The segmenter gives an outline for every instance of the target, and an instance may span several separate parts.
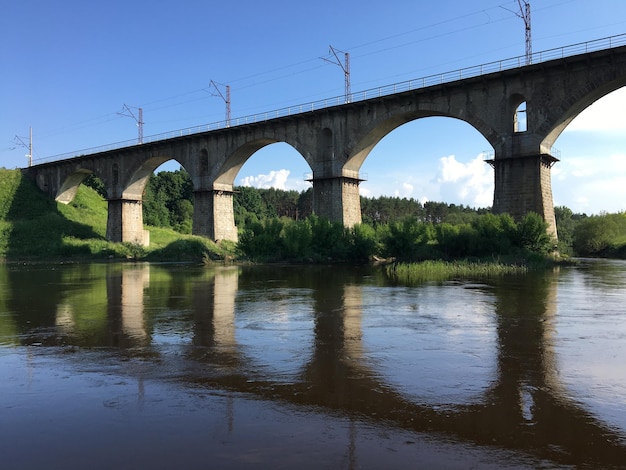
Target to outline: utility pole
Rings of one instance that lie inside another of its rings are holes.
[[[509,11],[519,18],[524,19],[524,29],[526,37],[526,65],[529,65],[533,63],[533,43],[530,32],[530,3],[525,0],[517,0],[517,4],[519,5],[519,12],[511,10],[502,6],[499,8],[503,8],[507,11]],[[525,4],[522,7],[522,2]]]
[[[32,127],[33,126],[29,127],[29,141],[28,145],[24,142],[20,136],[16,135],[14,139],[15,143],[25,148],[27,148],[29,153],[25,155],[28,160],[28,167],[32,167],[32,161],[33,153],[32,149],[33,145],[32,131]]]
[[[230,85],[224,85],[217,83],[210,79],[209,87],[213,87],[216,90],[217,94],[213,94],[213,96],[220,96],[225,103],[226,107],[226,127],[230,127],[231,123],[231,108]],[[225,94],[221,93],[220,86],[225,87]]]
[[[524,21],[525,27],[525,59],[526,65],[532,64],[532,49],[531,26],[531,10],[530,3],[526,0],[517,0],[519,7],[519,12],[516,12],[503,7],[501,7],[513,13]]]
[[[517,0],[520,8],[520,16],[523,20],[525,25],[525,41],[526,63],[529,66],[532,62],[532,49],[531,26],[531,9],[529,1],[524,0],[524,9],[522,9],[522,0]]]
[[[335,49],[331,44],[329,51],[334,55],[336,62],[322,57],[322,60],[337,65],[341,67],[344,73],[345,83],[345,103],[350,103],[352,100],[350,78],[350,56],[348,52],[344,52],[344,59],[344,63],[342,63],[337,54],[337,52],[343,52]]]
[[[133,112],[130,107],[125,104],[124,103],[122,111],[117,113],[118,114],[123,116],[130,117],[135,120],[138,127],[138,144],[143,144],[143,124],[144,126],[143,117],[143,108],[132,108],[138,110],[137,117]]]

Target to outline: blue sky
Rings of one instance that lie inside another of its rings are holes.
[[[212,81],[230,86],[232,119],[344,94],[344,77],[341,68],[320,58],[329,58],[329,46],[350,53],[351,85],[353,92],[524,54],[524,22],[514,14],[519,10],[517,0],[494,0],[419,2],[414,0],[289,2],[280,0],[224,2],[186,0],[151,2],[137,0],[77,1],[24,0],[5,3],[0,20],[0,57],[2,65],[0,93],[0,167],[25,167],[27,150],[16,137],[27,144],[30,125],[33,129],[33,155],[36,159],[137,138],[136,120],[121,113],[124,106],[143,109],[145,136],[224,120],[225,103],[208,84]],[[463,122],[442,118],[425,118],[402,126],[383,139],[366,160],[360,171],[368,178],[361,186],[362,194],[370,196],[389,195],[483,207],[492,205],[494,171],[482,161],[490,146],[475,130]],[[561,160],[553,169],[553,194],[556,205],[566,205],[576,212],[594,213],[626,210],[626,96],[620,89],[583,112],[556,141]],[[531,0],[533,48],[535,52],[626,33],[626,3],[622,0]],[[311,170],[295,150],[284,144],[275,144],[258,151],[242,169],[234,184],[272,185],[286,189],[305,189],[304,175]]]

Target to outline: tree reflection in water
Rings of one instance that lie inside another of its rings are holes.
[[[350,419],[348,461],[355,465],[357,422],[370,422],[405,431],[442,436],[484,447],[505,449],[562,465],[621,466],[626,460],[625,430],[608,426],[567,393],[559,375],[555,346],[559,272],[502,279],[472,286],[492,307],[493,350],[484,356],[493,358],[494,377],[460,403],[445,402],[445,390],[441,388],[441,402],[437,403],[415,384],[400,386],[383,370],[368,340],[369,327],[363,316],[374,316],[383,323],[394,316],[388,310],[377,315],[370,303],[375,291],[377,305],[385,305],[400,290],[386,285],[379,272],[372,268],[316,267],[235,267],[198,268],[190,266],[137,264],[79,266],[53,270],[12,269],[5,273],[8,284],[3,306],[6,313],[0,322],[4,344],[58,346],[61,357],[70,346],[78,351],[62,360],[73,361],[83,351],[104,350],[105,354],[90,357],[94,364],[127,358],[144,358],[150,366],[137,376],[139,397],[144,397],[144,380],[174,381],[177,386],[221,390],[228,398],[227,420],[230,433],[236,425],[232,397],[241,394],[272,402],[326,410]],[[420,354],[440,338],[427,330],[415,338],[429,344],[413,344],[415,368],[400,360],[395,367],[410,368],[398,375],[413,375],[419,385],[420,363],[433,356]],[[470,286],[460,284],[403,289],[403,295],[417,296],[422,316],[429,307],[419,289],[434,289],[444,304],[449,294]],[[394,344],[390,344],[384,368],[394,367]],[[38,284],[41,296],[23,286]],[[121,367],[122,373],[132,376],[136,369]],[[429,364],[431,368],[445,370],[445,364]]]

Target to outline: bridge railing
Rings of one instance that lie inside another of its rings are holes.
[[[511,70],[524,66],[572,56],[626,45],[626,33],[622,34],[533,53],[529,64],[525,55],[464,68],[458,70],[436,74],[356,92],[347,97],[343,95],[255,114],[197,126],[175,130],[144,137],[143,144],[148,143],[249,124],[267,121],[278,118],[286,117],[346,104],[352,102],[357,102],[447,83],[502,71]],[[128,147],[139,145],[134,139],[104,145],[33,160],[33,163],[38,164]]]

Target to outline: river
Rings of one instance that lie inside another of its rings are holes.
[[[626,468],[626,261],[580,260],[580,264],[535,274],[486,280],[464,280],[411,287],[390,284],[378,267],[308,266],[202,266],[163,264],[0,265],[0,465],[1,469],[270,468],[277,469],[482,468]]]

